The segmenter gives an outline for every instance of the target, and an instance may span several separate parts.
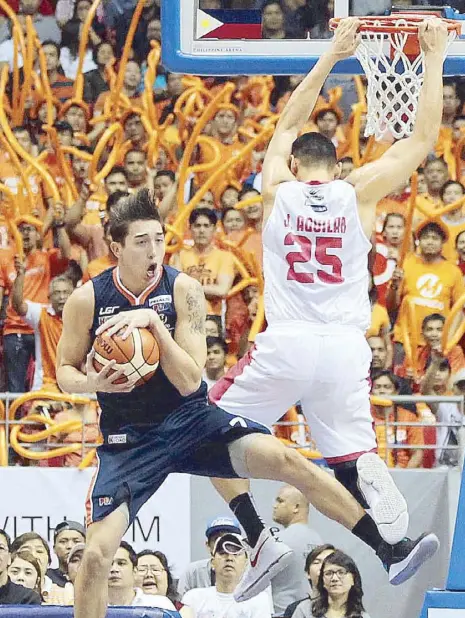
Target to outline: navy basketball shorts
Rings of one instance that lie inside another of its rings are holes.
[[[128,506],[131,524],[141,507],[158,489],[170,473],[188,473],[205,477],[238,478],[231,464],[228,449],[228,443],[251,433],[270,434],[270,429],[245,417],[230,414],[215,405],[209,405],[203,397],[199,400],[188,402],[169,414],[162,422],[156,425],[142,426],[128,425],[120,429],[118,434],[104,435],[104,444],[97,448],[98,466],[91,483],[86,501],[87,525],[103,519],[125,502]]]

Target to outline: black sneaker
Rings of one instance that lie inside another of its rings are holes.
[[[418,571],[420,567],[436,553],[440,546],[439,541],[436,535],[431,533],[425,533],[417,539],[413,540],[406,538],[395,545],[390,545],[383,541],[376,552],[389,576],[389,582],[393,585],[398,585],[403,583],[412,577]]]

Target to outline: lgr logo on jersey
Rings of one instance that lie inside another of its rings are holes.
[[[304,206],[312,208],[314,212],[318,212],[320,213],[327,212],[327,207],[324,203],[324,197],[318,189],[310,188],[306,190]]]

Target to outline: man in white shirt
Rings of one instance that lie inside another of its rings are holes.
[[[135,587],[135,583],[137,560],[137,556],[133,548],[127,542],[122,541],[114,557],[109,576],[108,585],[108,593],[109,605],[126,606],[153,607],[164,609],[175,610],[173,603],[167,597],[160,595],[147,595],[142,590]]]
[[[319,534],[308,526],[309,510],[309,503],[303,494],[292,486],[284,485],[280,490],[276,498],[273,510],[273,520],[284,528],[279,533],[279,538],[293,550],[292,562],[272,579],[272,591],[274,608],[277,616],[282,616],[289,604],[308,595],[310,590],[305,570],[305,561],[308,554],[317,546],[321,545],[323,542]]]
[[[181,576],[178,583],[178,592],[181,597],[188,591],[194,588],[206,588],[215,585],[215,573],[212,567],[212,559],[213,551],[216,541],[222,536],[229,533],[240,535],[241,531],[239,523],[236,519],[228,516],[229,517],[217,517],[208,523],[205,534],[206,538],[205,544],[210,555],[209,558],[191,562]]]
[[[233,593],[245,569],[247,558],[240,534],[227,533],[216,540],[212,554],[212,566],[215,571],[216,577],[215,586],[193,589],[184,594],[182,602],[192,608],[197,618],[271,618],[272,609],[269,597],[265,591],[246,601],[239,603],[234,600]]]

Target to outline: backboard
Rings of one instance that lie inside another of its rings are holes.
[[[329,46],[331,36],[326,25],[331,17],[344,17],[350,14],[362,15],[368,13],[384,14],[390,9],[389,0],[308,0],[301,9],[299,25],[284,19],[283,31],[279,31],[281,17],[272,6],[262,10],[253,8],[236,10],[227,8],[231,5],[231,0],[162,0],[162,62],[169,71],[187,74],[206,75],[224,75],[257,74],[290,75],[307,73]],[[452,43],[445,65],[444,75],[465,74],[465,36]],[[360,74],[364,71],[356,58],[350,58],[337,64],[333,72],[345,74]],[[445,17],[465,20],[465,15],[457,15],[453,10],[440,7],[437,12]],[[243,5],[262,6],[264,0],[244,0]],[[286,38],[272,38],[277,34]],[[423,11],[429,7],[420,6]],[[326,11],[321,7],[331,7]]]

